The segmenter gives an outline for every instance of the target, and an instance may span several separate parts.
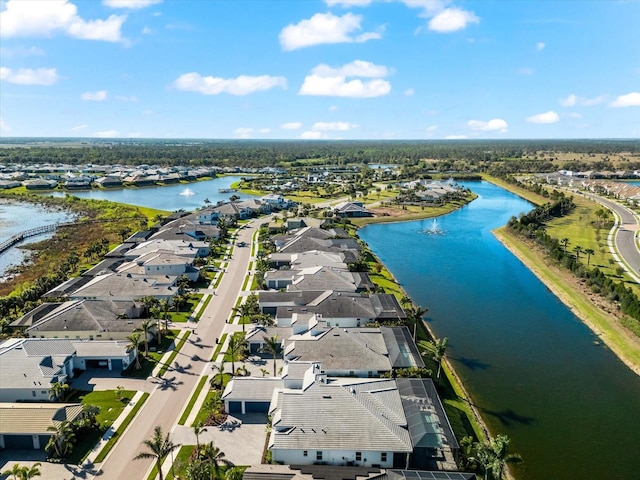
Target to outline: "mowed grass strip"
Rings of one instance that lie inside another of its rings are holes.
[[[190,414],[192,409],[204,386],[207,380],[207,376],[203,376],[199,381],[194,392],[189,401],[183,413],[178,422],[178,424],[183,425],[185,424],[187,419]]]

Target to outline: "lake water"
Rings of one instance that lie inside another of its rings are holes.
[[[0,198],[0,243],[21,232],[29,229],[52,224],[70,221],[72,217],[68,213],[49,209],[28,203],[21,203],[9,202]],[[14,247],[5,252],[0,255],[0,278],[10,268],[21,264],[25,257],[25,251],[19,248]],[[43,240],[51,236],[52,234],[43,235],[32,237],[19,244],[19,246]]]
[[[493,433],[504,433],[511,437],[513,450],[522,454],[526,463],[515,470],[519,478],[565,480],[584,479],[640,479],[640,380],[604,346],[594,344],[598,339],[526,268],[493,237],[491,230],[505,224],[511,216],[531,209],[527,202],[494,185],[483,182],[467,182],[479,198],[464,208],[438,219],[438,227],[444,234],[429,234],[433,220],[371,225],[360,229],[359,234],[391,271],[416,303],[429,309],[426,317],[436,335],[450,337],[448,355],[470,392]]]
[[[97,199],[129,204],[169,211],[175,211],[181,209],[189,211],[205,206],[205,198],[214,204],[221,200],[228,201],[231,195],[236,195],[243,199],[251,198],[251,196],[234,192],[224,193],[219,193],[219,189],[227,189],[234,183],[239,181],[242,177],[238,175],[232,175],[186,184],[178,184],[167,186],[153,186],[149,187],[76,191],[70,192],[70,194],[81,198]],[[59,196],[64,196],[65,192],[56,192],[50,195]],[[187,195],[188,191],[192,194]]]

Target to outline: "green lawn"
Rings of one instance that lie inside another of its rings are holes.
[[[165,352],[174,341],[180,330],[169,330],[162,336],[162,344],[156,352],[150,351],[147,358],[143,357],[141,349],[141,358],[142,370],[135,370],[134,365],[132,365],[123,372],[123,376],[131,378],[147,378],[152,372],[156,365],[160,360]]]
[[[192,409],[204,386],[208,378],[207,376],[202,376],[182,415],[177,424],[184,425],[187,419],[190,414]]]
[[[192,315],[193,311],[200,301],[204,294],[190,294],[191,297],[189,301],[182,307],[180,312],[169,312],[171,317],[171,321],[178,323],[182,323],[187,322]]]

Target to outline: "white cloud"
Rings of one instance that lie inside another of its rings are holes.
[[[236,138],[245,139],[251,138],[251,136],[253,132],[253,128],[238,128],[234,130],[234,135]]]
[[[300,122],[289,122],[281,125],[281,128],[285,130],[296,130],[301,128],[302,127],[302,123]]]
[[[328,138],[326,134],[322,132],[318,131],[304,131],[300,136],[301,139],[312,139],[310,140],[319,139],[324,139]]]
[[[415,90],[411,88],[405,90],[404,93],[405,96],[413,96],[415,94]]]
[[[380,78],[389,74],[388,67],[360,60],[356,60],[337,68],[330,67],[324,64],[320,64],[313,69],[311,75],[306,76],[299,92],[300,95],[348,97],[357,98],[369,98],[382,96],[388,94],[391,90],[391,84],[387,81]],[[354,79],[348,80],[347,77],[357,77],[374,78],[370,80],[364,81],[360,79]]]
[[[369,98],[382,96],[388,94],[391,89],[390,83],[381,79],[377,79],[364,82],[358,79],[348,81],[343,77],[322,77],[315,75],[306,76],[302,86],[299,92],[300,95],[325,96],[350,97],[357,98]]]
[[[48,68],[28,69],[30,68],[13,69],[5,67],[0,67],[0,80],[6,81],[9,83],[24,85],[46,85],[46,86],[55,84],[58,80],[57,70],[54,68]]]
[[[339,110],[339,107],[335,105],[331,105],[330,107],[329,105],[328,111],[333,112],[335,112]]]
[[[338,68],[333,68],[325,64],[320,64],[312,69],[312,74],[324,77],[357,77],[378,78],[387,76],[390,72],[387,66],[381,65],[377,65],[371,62],[359,60],[355,60],[352,62],[344,65]]]
[[[623,107],[636,106],[640,106],[640,92],[632,92],[625,95],[619,96],[613,101],[608,105],[611,107]]]
[[[574,94],[570,94],[564,99],[559,100],[560,105],[564,107],[583,106],[593,106],[602,103],[606,100],[606,96],[602,95],[591,99],[582,97],[579,97]]]
[[[437,130],[438,126],[436,125],[431,125],[426,128],[427,133],[428,132],[432,132],[436,130]]]
[[[144,35],[150,35],[154,33],[154,31],[149,27],[145,25],[142,30],[141,33]]]
[[[285,89],[287,88],[287,82],[285,78],[280,76],[271,76],[267,75],[255,76],[241,75],[235,78],[226,79],[210,76],[202,76],[196,72],[193,72],[182,75],[173,82],[172,86],[178,90],[198,92],[207,95],[215,95],[223,93],[227,93],[233,95],[245,95],[278,87]]]
[[[559,121],[559,115],[554,111],[549,111],[543,113],[537,114],[529,117],[525,119],[527,122],[537,124],[551,124],[555,123]]]
[[[302,20],[297,24],[291,24],[281,30],[279,38],[282,49],[286,51],[290,51],[315,45],[324,44],[349,43],[361,43],[369,40],[381,38],[381,32],[366,32],[358,34],[362,29],[361,25],[362,17],[348,12],[342,16],[337,16],[330,13],[318,13],[307,19]]]
[[[5,10],[0,13],[0,23],[2,27],[0,33],[1,37],[48,37],[58,33],[62,33],[78,39],[99,40],[114,42],[122,41],[121,32],[122,25],[126,19],[126,15],[111,15],[107,19],[87,20],[83,19],[78,15],[76,5],[66,0],[34,0],[28,1],[8,0],[5,5]]]
[[[88,125],[84,124],[76,126],[75,126],[71,128],[72,133],[73,132],[77,132],[85,129],[88,128]]]
[[[267,134],[271,132],[271,129],[269,128],[262,128],[258,130],[260,132],[258,133]]]
[[[81,94],[81,99],[85,101],[103,101],[107,99],[108,94],[106,90],[99,90],[101,91],[93,92],[86,92]]]
[[[324,0],[328,7],[336,6],[340,6],[344,8],[355,7],[363,7],[367,6],[371,4],[372,0]]]
[[[21,47],[0,47],[0,56],[7,58],[21,57],[38,56],[42,56],[45,52],[40,48],[33,46],[29,48]]]
[[[353,128],[357,127],[357,125],[346,122],[316,122],[311,129],[313,131],[347,131]]]
[[[459,140],[465,139],[469,138],[465,135],[449,135],[444,137],[445,140]]]
[[[136,9],[140,9],[145,8],[152,5],[157,4],[162,2],[162,0],[103,0],[103,4],[109,7],[114,8]]]
[[[9,133],[11,130],[10,126],[0,117],[0,132],[5,133]]]
[[[502,119],[492,119],[488,121],[472,120],[468,121],[468,125],[472,130],[481,131],[498,131],[501,133],[508,133],[508,125],[506,121]]]
[[[546,46],[547,45],[543,42],[538,42],[536,45],[536,50],[539,51],[543,51]]]
[[[111,138],[119,136],[117,135],[119,134],[117,130],[105,130],[107,131],[102,131],[94,132],[91,136],[98,138]]]
[[[460,9],[461,8],[447,8],[438,14],[429,21],[428,26],[430,30],[441,33],[448,33],[457,31],[465,28],[472,23],[479,23],[480,19],[472,12]]]

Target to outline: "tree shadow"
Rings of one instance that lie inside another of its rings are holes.
[[[511,427],[515,424],[528,425],[532,425],[536,418],[523,415],[518,413],[511,409],[507,409],[500,411],[495,411],[487,409],[478,405],[473,405],[484,413],[492,416],[498,419],[503,426]]]
[[[476,358],[458,357],[451,357],[451,360],[457,361],[461,363],[466,367],[473,371],[487,370],[491,368],[491,365],[480,360]]]
[[[184,383],[181,381],[176,381],[176,377],[167,378],[163,377],[164,378],[155,378],[154,383],[156,383],[160,386],[158,388],[161,390],[171,390],[176,391],[179,385]]]

